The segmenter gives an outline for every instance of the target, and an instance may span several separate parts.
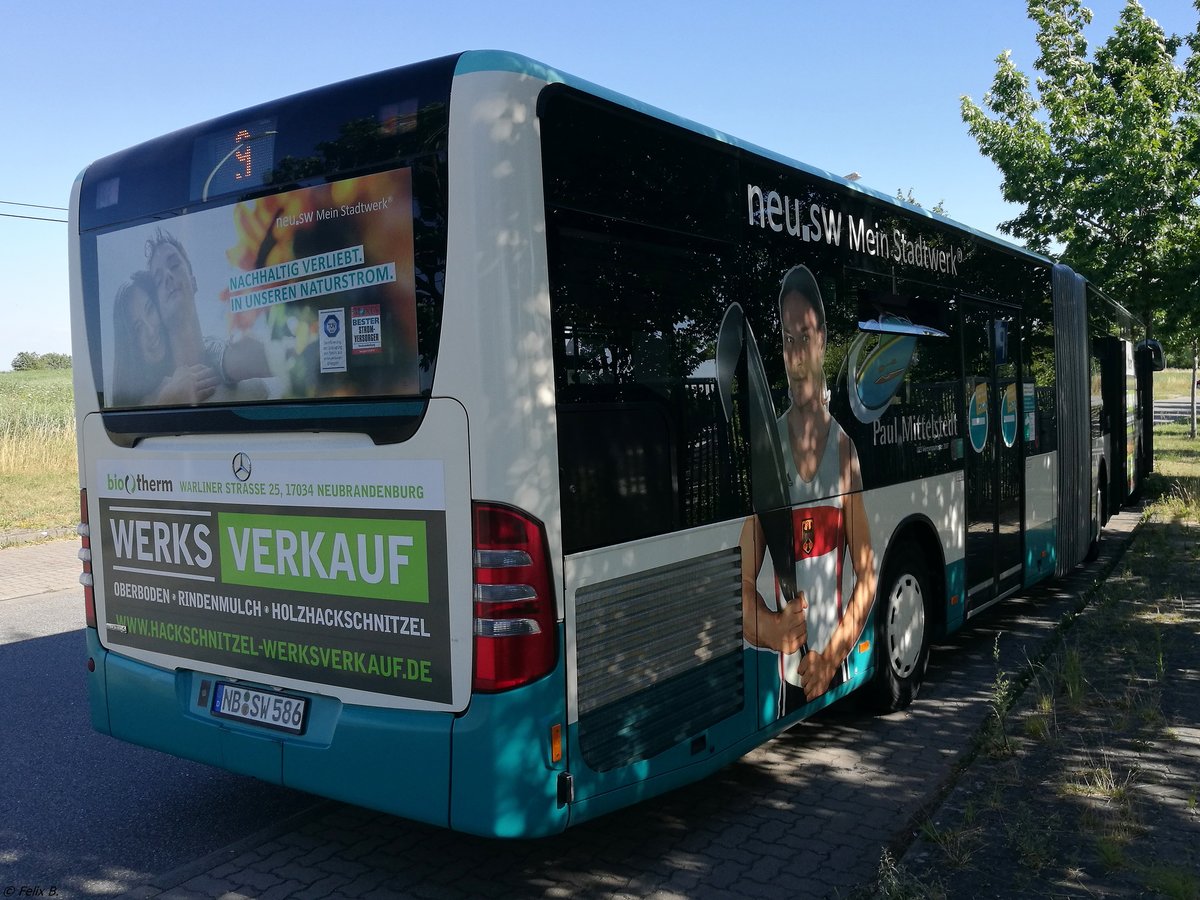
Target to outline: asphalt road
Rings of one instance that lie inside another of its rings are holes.
[[[83,671],[86,656],[80,592],[77,588],[0,601],[0,758],[3,762],[0,793],[0,896],[9,887],[56,887],[60,896],[96,896],[120,893],[133,884],[211,852],[317,802],[312,797],[117,741],[91,730]]]

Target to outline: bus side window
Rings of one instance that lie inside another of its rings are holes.
[[[599,402],[583,401],[558,405],[558,420],[563,529],[574,548],[605,546],[669,531],[679,526],[674,517],[677,484],[675,434],[665,404],[649,401]]]
[[[1025,300],[1027,312],[1023,320],[1022,351],[1022,370],[1025,425],[1023,431],[1027,453],[1046,453],[1057,449],[1057,416],[1055,342],[1049,314],[1046,308],[1050,302],[1048,294],[1044,296],[1036,295]]]

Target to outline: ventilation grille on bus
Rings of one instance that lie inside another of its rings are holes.
[[[585,587],[576,594],[578,665],[579,737],[585,761],[594,770],[605,771],[651,757],[695,735],[742,708],[743,698],[740,549],[735,548],[649,571]]]

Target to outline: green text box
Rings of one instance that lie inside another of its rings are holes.
[[[427,523],[410,520],[219,512],[222,580],[226,583],[302,592],[423,603],[429,603]]]

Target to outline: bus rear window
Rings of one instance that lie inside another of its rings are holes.
[[[276,427],[317,427],[339,418],[345,401],[363,401],[356,414],[393,416],[390,406],[430,395],[440,335],[447,248],[447,157],[449,94],[457,58],[453,56],[381,72],[229,114],[129,148],[91,164],[80,179],[77,205],[81,288],[92,375],[106,427],[134,439],[174,427],[175,409],[200,407],[188,420],[187,430],[220,430],[232,416],[274,422]]]
[[[420,392],[414,259],[412,170],[401,168],[186,213],[163,222],[134,225],[97,236],[96,244],[98,295],[105,407],[134,408],[337,397],[412,396]]]

